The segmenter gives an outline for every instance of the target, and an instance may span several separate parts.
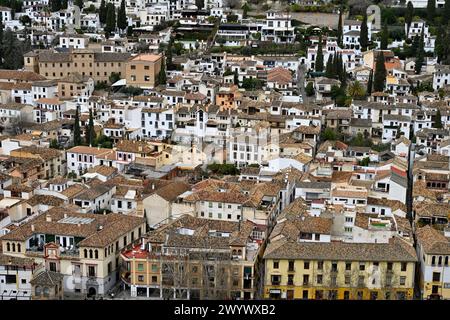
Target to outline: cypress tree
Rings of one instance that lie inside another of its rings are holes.
[[[338,55],[336,52],[333,56],[332,65],[332,77],[335,78],[338,74]]]
[[[338,44],[338,45],[341,49],[343,46],[343,27],[342,23],[343,17],[343,6],[341,6],[339,12],[338,30],[337,40]]]
[[[315,71],[318,72],[322,72],[323,70],[323,61],[322,42],[322,36],[320,36],[319,39],[318,48],[315,63]]]
[[[336,65],[337,70],[336,75],[338,80],[342,81],[343,70],[342,55],[339,53],[337,56],[337,67]]]
[[[107,9],[105,0],[102,0],[100,5],[99,12],[99,18],[100,22],[102,25],[106,23],[106,21]]]
[[[96,135],[94,127],[93,116],[92,109],[89,109],[89,120],[87,129],[86,134],[86,142],[89,146],[93,146],[93,145],[95,141]]]
[[[416,74],[420,74],[424,60],[424,54],[425,56],[424,47],[424,28],[422,28],[422,30],[420,38],[419,46],[415,63],[415,72]]]
[[[427,5],[427,20],[430,25],[433,21],[435,16],[436,5],[436,1],[434,0],[428,0]]]
[[[82,141],[81,140],[80,123],[79,114],[79,106],[77,106],[76,109],[75,117],[74,130],[74,146],[76,146],[81,145]]]
[[[387,23],[386,22],[383,26],[383,28],[381,38],[381,42],[380,47],[382,50],[386,50],[388,46],[388,38],[389,36]]]
[[[443,24],[448,24],[448,22],[450,18],[450,0],[445,0],[445,2],[443,14],[442,16],[443,20]]]
[[[439,109],[438,109],[436,114],[436,118],[434,124],[434,128],[441,128],[443,127],[441,117],[441,113]]]
[[[370,96],[372,92],[373,82],[373,70],[370,71],[368,82],[367,85],[367,90],[365,91],[368,93],[366,94]]]
[[[365,13],[364,16],[362,23],[361,22],[360,41],[361,51],[366,51],[368,46],[369,39],[368,38],[367,16],[367,13]]]
[[[407,25],[407,33],[409,33],[410,25],[411,25],[414,14],[414,9],[413,5],[411,1],[408,1],[407,5],[407,9],[405,15],[405,21]]]
[[[117,27],[121,30],[125,30],[128,24],[127,23],[126,9],[125,4],[125,0],[122,0],[118,11],[117,22]]]
[[[236,70],[235,68],[233,80],[235,86],[236,84],[238,87],[239,83],[239,80],[237,68]]]
[[[328,56],[328,58],[326,66],[326,77],[331,78],[333,75],[333,57],[331,53]]]
[[[115,30],[116,24],[116,14],[115,7],[113,3],[108,3],[107,8],[106,22],[105,31],[107,34],[108,35]]]
[[[445,47],[444,41],[445,37],[445,33],[444,29],[440,26],[436,37],[435,46],[434,52],[437,58],[437,62],[440,63],[443,59],[443,58]]]
[[[383,52],[379,52],[377,55],[376,59],[376,63],[374,76],[373,85],[373,90],[376,92],[380,92],[384,91],[385,87],[386,75],[385,60]]]
[[[161,64],[161,68],[160,71],[158,75],[158,84],[161,85],[165,85],[167,80],[166,75],[165,60],[164,58]]]
[[[80,9],[80,11],[83,7],[83,0],[75,0],[74,3],[74,5],[77,5]]]

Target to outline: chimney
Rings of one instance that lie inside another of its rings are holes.
[[[103,210],[103,215],[106,215],[106,210]]]
[[[33,223],[31,226],[31,231],[34,232],[35,231],[35,227]]]
[[[155,190],[155,185],[153,182],[151,185],[151,189],[154,190]]]
[[[76,225],[79,227],[81,227],[81,224],[79,223]]]
[[[52,219],[50,215],[48,213],[46,216],[46,221],[48,222],[52,222]]]
[[[64,213],[64,218],[67,218],[68,217],[67,214],[68,213]]]
[[[145,250],[146,244],[146,240],[144,236],[142,239],[141,248],[140,246],[141,250]]]

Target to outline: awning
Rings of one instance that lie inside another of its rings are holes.
[[[126,79],[121,79],[119,80],[113,84],[112,85],[113,87],[120,86],[125,86],[126,84]]]

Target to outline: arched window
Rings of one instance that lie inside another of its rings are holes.
[[[21,252],[21,244],[17,244],[17,251],[20,252]]]
[[[446,256],[445,259],[445,266],[449,266],[448,265],[449,256]]]
[[[92,259],[93,257],[93,252],[91,248],[89,251],[89,258]]]
[[[84,249],[84,258],[87,258],[87,249]]]
[[[49,293],[50,291],[48,287],[44,287],[43,291],[44,295],[44,297],[49,297]]]
[[[40,286],[36,286],[35,290],[35,294],[36,296],[40,296],[42,291],[42,288]]]
[[[242,251],[240,248],[238,251],[238,255],[241,256],[242,255]]]
[[[104,252],[105,257],[106,257],[108,253],[108,248],[107,250],[105,247]]]
[[[95,259],[98,259],[98,250],[96,250],[94,251],[95,255]]]
[[[15,243],[12,243],[12,251],[15,252],[16,251],[16,247]]]
[[[432,256],[432,260],[431,264],[434,265],[435,265],[436,259],[436,257],[434,256]]]
[[[7,251],[10,251],[11,249],[10,244],[8,241],[6,247],[7,245]]]
[[[234,250],[236,249],[232,250],[232,255],[236,255],[236,250]]]
[[[438,260],[438,264],[439,266],[442,265],[442,256],[439,256]]]

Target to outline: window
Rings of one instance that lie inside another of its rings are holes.
[[[402,262],[401,265],[401,271],[406,271],[407,269],[407,263],[406,262]]]
[[[274,261],[273,264],[273,269],[278,269],[279,267],[279,261]]]
[[[138,275],[138,281],[140,282],[144,282],[144,276],[142,275]]]
[[[433,274],[432,278],[433,282],[439,282],[440,280],[440,272],[433,272]]]
[[[95,277],[96,275],[96,273],[95,266],[88,266],[88,276],[91,277]]]
[[[387,269],[388,271],[392,271],[393,269],[393,263],[392,262],[388,262],[387,265]]]
[[[288,275],[288,280],[287,285],[294,285],[294,275]]]
[[[309,261],[305,262],[304,263],[304,268],[305,270],[309,270],[309,265],[310,265]]]
[[[95,259],[98,259],[98,250],[95,250],[94,253]]]
[[[406,283],[406,277],[404,276],[400,276],[400,285],[405,285]]]
[[[318,267],[317,265],[318,270],[323,270],[323,261],[318,261]]]
[[[56,272],[56,263],[54,262],[50,262],[49,265],[49,270],[55,272]]]
[[[152,277],[151,280],[152,278],[152,283],[157,283],[157,276],[152,276]]]
[[[141,263],[139,263],[137,267],[137,270],[140,271],[144,271],[144,265]]]
[[[279,275],[272,275],[271,278],[272,285],[279,285],[281,281],[281,276]]]
[[[359,269],[360,271],[364,271],[365,269],[365,263],[360,263],[359,265]]]
[[[291,260],[288,262],[288,271],[292,272],[294,271],[294,267],[295,261]]]
[[[308,285],[309,283],[309,275],[303,275],[303,285]]]
[[[350,298],[350,292],[348,291],[344,291],[344,295],[343,299],[345,300],[349,300]]]
[[[317,275],[317,284],[322,284],[323,282],[323,275]]]
[[[378,298],[378,292],[376,291],[371,291],[370,294],[370,300],[377,300]]]
[[[347,271],[351,271],[351,263],[346,263],[345,271],[346,270]]]
[[[351,281],[351,277],[349,276],[345,276],[345,284],[348,285],[349,285]]]

